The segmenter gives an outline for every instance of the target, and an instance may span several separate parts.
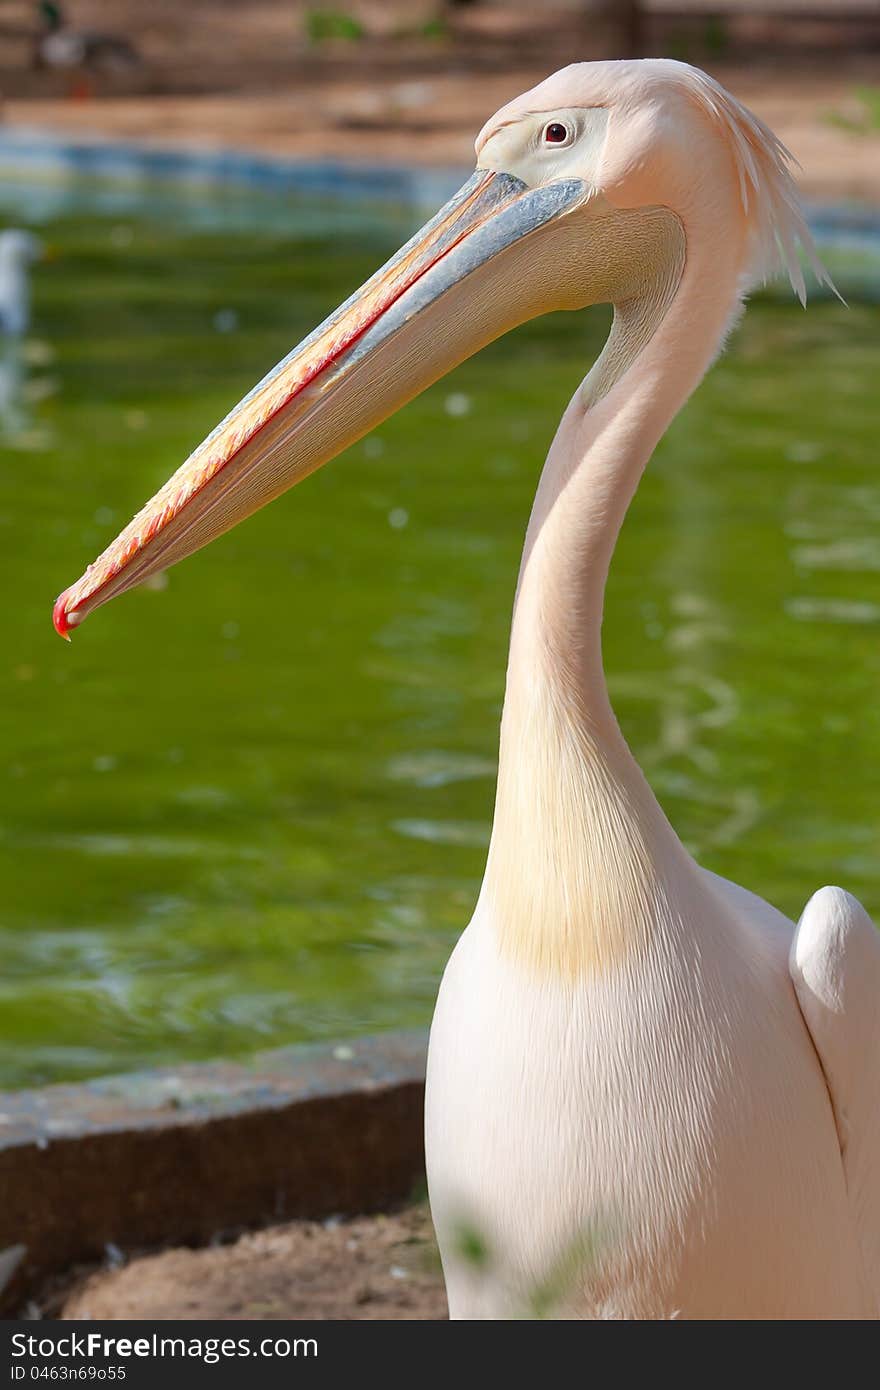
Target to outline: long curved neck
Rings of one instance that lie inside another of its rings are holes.
[[[720,247],[688,227],[686,251],[671,294],[652,282],[639,300],[616,308],[614,329],[602,357],[566,410],[543,470],[527,532],[515,603],[502,725],[497,800],[484,891],[505,952],[536,969],[569,975],[595,972],[642,946],[664,913],[674,911],[674,879],[693,874],[693,866],[653,796],[620,731],[608,699],[601,654],[601,628],[605,583],[617,536],[646,463],[673,416],[695,388],[718,349],[736,307],[740,246]],[[670,278],[669,264],[656,272]]]

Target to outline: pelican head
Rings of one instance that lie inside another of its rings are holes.
[[[55,606],[54,625],[64,637],[95,608],[199,549],[331,459],[477,350],[513,327],[547,311],[611,301],[616,310],[639,299],[649,279],[661,282],[668,297],[686,260],[689,231],[700,219],[735,249],[744,285],[763,273],[778,244],[798,293],[804,292],[796,245],[811,246],[794,198],[787,153],[768,129],[704,74],[677,61],[643,61],[572,64],[506,106],[488,121],[476,142],[476,171],[453,198],[394,256],[278,365],[232,410]],[[593,397],[608,384],[592,377]]]

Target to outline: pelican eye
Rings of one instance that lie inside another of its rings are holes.
[[[544,127],[543,136],[543,143],[553,145],[561,145],[569,143],[571,138],[571,133],[568,127],[563,123],[556,121],[551,121]]]

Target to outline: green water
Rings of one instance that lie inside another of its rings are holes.
[[[35,326],[21,353],[0,360],[0,456],[4,643],[0,674],[0,1085],[34,1083],[428,1021],[441,968],[474,903],[488,837],[508,622],[521,539],[540,466],[561,409],[597,351],[608,322],[605,310],[541,320],[486,351],[309,482],[171,574],[165,590],[137,592],[100,611],[68,647],[51,631],[50,604],[237,397],[395,246],[410,227],[403,213],[356,219],[301,210],[246,231],[179,226],[171,205],[150,215],[59,213],[42,232],[54,256],[35,270]],[[606,663],[620,720],[668,815],[701,860],[797,915],[814,886],[839,880],[880,910],[880,472],[877,461],[878,308],[755,303],[727,352],[662,443],[640,490],[616,555],[606,615]]]

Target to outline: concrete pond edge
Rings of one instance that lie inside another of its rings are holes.
[[[424,1175],[423,1110],[427,1034],[420,1032],[396,1032],[338,1043],[300,1045],[262,1053],[247,1061],[192,1064],[0,1094],[0,1314],[11,1315],[49,1278],[77,1264],[170,1244],[201,1245],[230,1233],[299,1217],[317,1218],[382,1210],[411,1196]]]

